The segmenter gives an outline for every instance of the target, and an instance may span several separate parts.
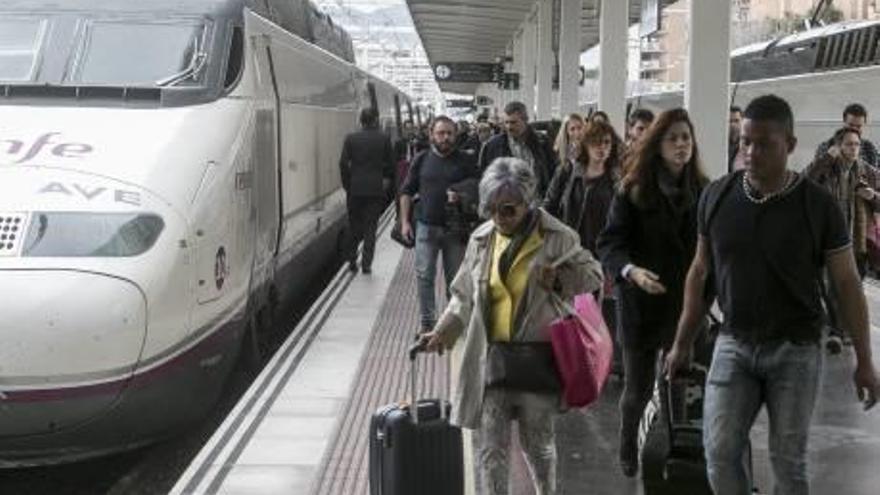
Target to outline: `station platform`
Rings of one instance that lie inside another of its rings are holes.
[[[381,223],[372,275],[352,274],[343,267],[173,488],[172,494],[276,495],[285,494],[344,495],[368,495],[368,432],[370,417],[379,406],[409,398],[406,349],[412,342],[418,319],[413,253],[388,239],[392,213],[387,213]],[[815,494],[875,495],[880,487],[880,411],[863,412],[855,397],[850,378],[854,359],[849,348],[839,355],[827,357],[820,401],[816,410],[810,448],[810,473]],[[616,465],[618,416],[617,403],[623,384],[613,377],[600,401],[588,409],[559,416],[557,420],[559,494],[631,495],[642,494],[641,480],[624,478]],[[449,389],[449,355],[420,357],[419,392],[421,397],[446,397]],[[767,448],[767,422],[761,417],[752,432],[756,484],[762,494],[772,493],[772,477]],[[880,286],[865,284],[871,312],[875,356],[880,356]],[[511,494],[518,495],[534,494],[522,456],[514,455]]]

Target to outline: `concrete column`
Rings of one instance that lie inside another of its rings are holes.
[[[522,49],[523,71],[521,75],[521,90],[522,100],[529,112],[531,118],[535,118],[535,90],[536,76],[535,72],[536,66],[537,34],[537,27],[535,19],[531,18],[525,22],[523,30]]]
[[[512,56],[513,59],[511,72],[519,74],[519,81],[520,85],[518,90],[513,90],[508,92],[508,101],[522,101],[523,79],[523,40],[524,38],[522,29],[514,36]]]
[[[559,56],[560,86],[560,113],[564,115],[578,111],[578,96],[579,90],[581,42],[580,20],[583,0],[561,0]]]
[[[541,120],[549,120],[552,116],[552,97],[553,93],[552,82],[554,62],[552,49],[553,17],[553,0],[539,0],[537,27],[537,73],[536,82],[537,86],[536,105],[536,119]]]
[[[629,1],[611,0],[602,0],[600,11],[600,52],[599,109],[609,114],[610,122],[620,135],[625,135],[626,101],[626,91],[628,75],[627,57],[628,51]]]
[[[727,173],[728,126],[730,63],[730,18],[731,10],[729,0],[691,0],[689,28],[690,53],[686,75],[685,104],[695,125],[696,138],[703,162],[710,177],[716,178]]]

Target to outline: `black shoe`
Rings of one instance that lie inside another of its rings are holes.
[[[835,355],[841,353],[843,344],[841,338],[834,335],[828,337],[825,345],[827,350],[831,355]]]
[[[637,442],[633,441],[634,442],[621,441],[619,456],[619,464],[622,472],[626,477],[631,478],[636,476],[639,468],[638,455],[638,449]]]
[[[358,270],[358,266],[356,261],[349,261],[348,266],[349,271],[353,272],[357,272]]]
[[[634,462],[619,460],[622,473],[625,477],[632,478],[636,476],[638,472],[638,463]]]
[[[363,274],[368,275],[372,273],[372,271],[371,267],[366,266],[362,268],[362,272]]]

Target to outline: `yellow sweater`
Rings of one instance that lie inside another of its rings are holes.
[[[496,232],[492,248],[492,255],[490,271],[489,292],[491,303],[490,341],[510,342],[513,332],[513,322],[519,302],[524,294],[528,281],[531,262],[544,242],[537,228],[533,232],[523,245],[513,263],[505,280],[501,279],[499,269],[500,257],[512,239]]]

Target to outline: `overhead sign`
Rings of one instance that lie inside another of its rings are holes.
[[[520,86],[520,73],[504,73],[502,79],[499,83],[499,87],[504,90],[519,90]]]
[[[646,37],[658,32],[661,28],[661,11],[660,0],[641,0],[640,37]]]
[[[480,83],[497,82],[496,64],[490,63],[448,62],[442,62],[434,65],[433,69],[435,77],[438,82],[455,82]]]
[[[447,99],[447,108],[474,108],[474,100],[470,99]]]

